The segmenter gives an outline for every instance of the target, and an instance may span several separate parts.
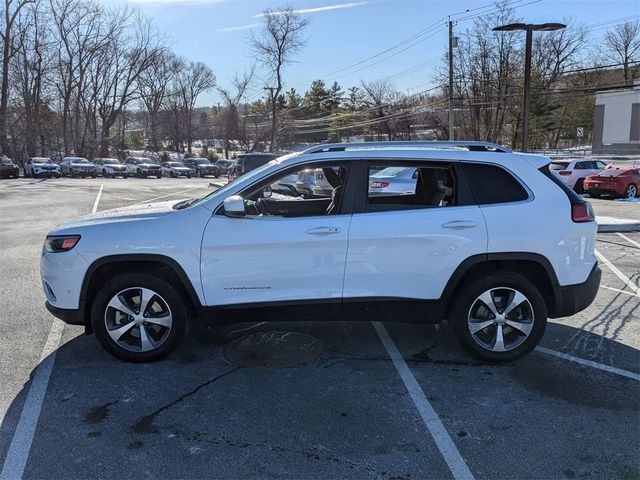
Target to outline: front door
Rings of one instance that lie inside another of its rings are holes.
[[[235,218],[225,215],[222,208],[212,216],[204,232],[201,255],[201,274],[206,303],[211,306],[268,302],[281,302],[323,300],[341,300],[351,214],[343,201],[347,178],[347,167],[333,163],[306,165],[282,171],[240,193],[245,202],[245,217]],[[319,167],[337,168],[340,173],[333,176],[334,190],[329,196],[309,199],[294,191],[285,194],[280,188],[276,193],[271,186],[302,169]]]

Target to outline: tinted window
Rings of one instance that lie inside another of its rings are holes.
[[[568,167],[569,163],[570,162],[552,162],[549,167],[551,171],[552,170],[564,170]]]
[[[481,205],[522,201],[528,199],[528,193],[516,179],[512,175],[502,168],[493,165],[464,163],[464,167],[467,179],[469,182],[477,203]]]
[[[367,198],[367,205],[374,207],[369,209],[377,210],[410,208],[441,207],[455,205],[456,189],[455,174],[449,165],[436,164],[430,165],[398,165],[395,161],[392,166],[384,165],[369,165],[369,172]],[[384,167],[381,171],[380,166]]]

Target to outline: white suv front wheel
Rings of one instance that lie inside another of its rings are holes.
[[[545,330],[547,318],[546,305],[536,286],[522,275],[506,272],[498,272],[485,277],[475,279],[465,284],[458,292],[452,312],[451,319],[456,337],[463,348],[473,355],[483,360],[494,362],[503,362],[515,360],[530,352],[539,342]]]
[[[184,335],[187,319],[186,307],[179,293],[170,285],[156,276],[145,274],[124,274],[115,277],[106,284],[96,296],[92,306],[91,317],[93,329],[101,345],[112,355],[122,360],[132,362],[148,362],[157,360],[167,355],[174,350]]]

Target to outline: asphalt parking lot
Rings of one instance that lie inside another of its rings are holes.
[[[598,234],[597,246],[603,271],[601,288],[593,305],[576,316],[550,321],[540,349],[521,360],[505,366],[477,363],[457,346],[448,326],[326,322],[238,324],[211,332],[194,327],[185,343],[165,361],[146,365],[125,364],[112,358],[80,327],[63,326],[45,310],[38,269],[39,256],[46,231],[64,220],[91,212],[147,201],[196,197],[208,193],[211,179],[64,179],[50,180],[20,179],[0,182],[0,386],[0,463],[7,478],[23,473],[25,478],[274,478],[640,478],[640,232]]]

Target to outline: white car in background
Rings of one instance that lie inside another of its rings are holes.
[[[587,176],[598,174],[604,170],[607,164],[601,160],[581,159],[569,159],[565,160],[555,160],[550,163],[550,171],[559,178],[577,193],[584,193],[584,180]]]

